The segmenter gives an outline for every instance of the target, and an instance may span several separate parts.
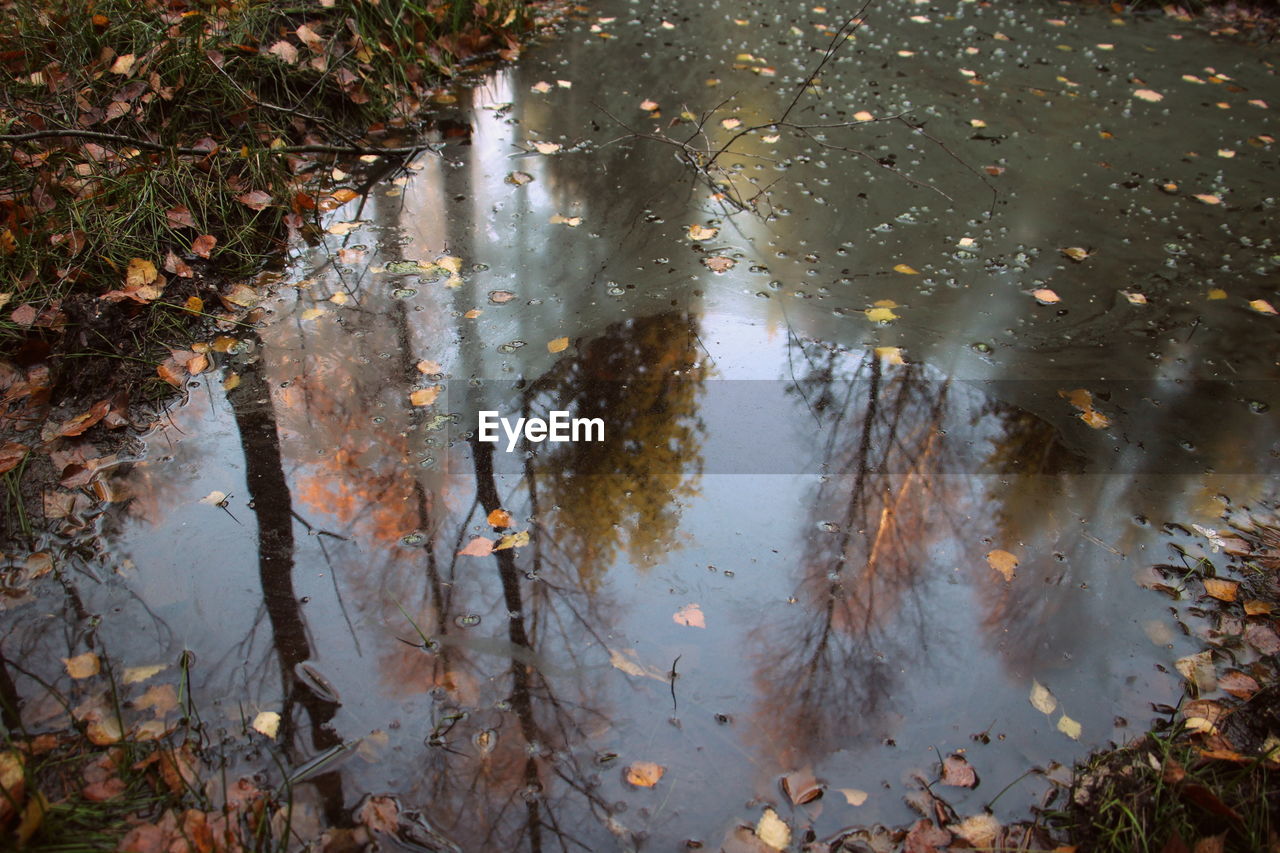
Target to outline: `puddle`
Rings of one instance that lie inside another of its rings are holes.
[[[1220,42],[1179,24],[1044,6],[886,4],[822,72],[818,96],[802,96],[786,127],[749,133],[722,160],[738,198],[758,197],[759,215],[725,209],[668,145],[629,132],[687,137],[697,115],[714,147],[731,138],[723,118],[751,125],[780,114],[842,20],[799,3],[670,6],[612,2],[459,97],[469,136],[334,213],[322,244],[300,247],[268,316],[150,439],[145,457],[112,483],[119,509],[103,522],[102,580],[76,589],[109,652],[136,666],[194,653],[195,698],[206,721],[231,733],[262,709],[283,714],[277,752],[292,769],[345,743],[352,748],[298,789],[319,811],[338,816],[367,793],[393,793],[421,815],[421,831],[466,850],[712,845],[772,804],[792,826],[826,838],[847,825],[905,822],[915,772],[934,779],[938,755],[965,749],[981,784],[945,790],[961,815],[994,803],[998,818],[1022,817],[1049,784],[1025,773],[1137,735],[1182,690],[1173,662],[1195,644],[1176,630],[1164,600],[1138,586],[1146,566],[1211,544],[1164,528],[1165,522],[1212,524],[1226,502],[1252,501],[1275,473],[1275,321],[1249,302],[1275,299],[1272,113],[1251,100],[1278,100],[1264,49]],[[480,414],[601,419],[604,442],[479,442]],[[793,808],[778,780],[803,770],[828,786],[823,799]],[[897,120],[834,128],[862,111],[924,122],[925,136]],[[56,630],[27,615],[30,648],[56,646]],[[1037,683],[1054,695],[1052,714],[1029,701]],[[637,761],[662,767],[657,784],[632,773]]]

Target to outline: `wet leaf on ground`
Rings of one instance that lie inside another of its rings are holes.
[[[1218,687],[1228,694],[1247,700],[1255,694],[1260,688],[1258,682],[1250,676],[1237,670],[1231,670],[1221,675],[1218,679]]]
[[[1215,670],[1211,651],[1207,650],[1181,658],[1175,661],[1175,668],[1185,679],[1193,685],[1198,693],[1206,693],[1215,689],[1217,685]]]
[[[373,831],[394,835],[399,825],[399,808],[397,802],[391,796],[370,796],[361,806],[357,815],[357,820]]]

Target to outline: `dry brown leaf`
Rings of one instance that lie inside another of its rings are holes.
[[[217,244],[217,238],[211,235],[205,234],[197,237],[193,240],[191,248],[193,253],[202,258],[208,259]]]
[[[487,517],[487,521],[492,527],[501,529],[512,526],[512,516],[507,510],[499,508],[490,512]]]
[[[810,766],[788,774],[782,777],[781,784],[784,792],[794,805],[801,805],[815,800],[823,795],[823,787],[817,780]]]

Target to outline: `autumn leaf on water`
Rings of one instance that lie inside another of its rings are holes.
[[[901,274],[910,275],[917,275],[920,273],[916,269],[904,263],[894,265],[893,270]]]
[[[884,364],[889,365],[902,365],[906,364],[900,347],[892,346],[886,346],[884,347],[875,347],[874,352],[877,357],[881,359]]]
[[[481,316],[483,312],[483,309],[474,308],[467,311],[463,314],[464,319],[475,319]]]
[[[1206,693],[1215,690],[1217,686],[1217,679],[1211,651],[1207,650],[1183,657],[1175,661],[1175,669],[1191,684],[1195,686],[1197,693]]]
[[[74,679],[82,679],[90,677],[99,673],[101,668],[100,660],[96,653],[89,651],[70,658],[62,658],[68,674]]]
[[[996,549],[987,553],[986,558],[991,568],[1000,573],[1006,581],[1012,581],[1019,562],[1015,555],[1005,550]]]
[[[544,94],[550,92],[553,87],[548,81],[539,81],[529,88],[531,91],[538,94]]]
[[[719,228],[706,227],[698,224],[688,225],[687,232],[688,239],[696,241],[703,241],[713,239],[718,233]]]
[[[703,265],[714,272],[718,273],[722,273],[734,267],[737,263],[734,259],[723,256],[710,256],[702,259]]]
[[[1193,197],[1198,200],[1207,205],[1220,205],[1222,200],[1220,196],[1213,194],[1204,193],[1202,194],[1194,194]]]
[[[460,555],[483,557],[491,554],[494,549],[494,540],[485,537],[477,536],[472,539],[457,553]]]
[[[570,227],[578,227],[582,221],[582,216],[567,217],[560,214],[553,214],[549,220],[550,224],[564,224]]]
[[[392,835],[396,833],[399,825],[399,808],[396,800],[389,796],[370,796],[360,807],[357,814],[357,820],[371,830]]]
[[[781,780],[781,786],[793,804],[800,805],[816,800],[823,794],[823,786],[816,779],[810,766],[783,776]]]
[[[437,398],[441,390],[441,386],[433,386],[427,388],[419,389],[412,391],[409,396],[410,401],[412,405],[421,407],[431,405]]]
[[[1142,100],[1149,102],[1158,102],[1163,100],[1163,95],[1153,90],[1144,88],[1133,91],[1134,96]]]
[[[122,681],[126,684],[132,684],[146,681],[166,668],[164,664],[151,665],[125,668]]]
[[[691,603],[682,607],[673,614],[673,620],[678,624],[691,627],[706,628],[705,616],[698,603]]]
[[[1091,393],[1085,389],[1077,389],[1070,391],[1059,390],[1059,396],[1068,400],[1079,412],[1078,417],[1093,429],[1103,429],[1110,425],[1111,421],[1108,417],[1093,407]]]
[[[852,117],[855,121],[862,122],[867,122],[874,121],[874,115],[868,111],[862,110],[854,113]]]
[[[540,153],[546,155],[554,154],[560,150],[562,146],[558,143],[548,142],[534,142],[533,147]]]
[[[656,763],[644,761],[637,761],[628,766],[625,773],[625,780],[632,785],[639,787],[654,787],[665,773],[665,767]]]
[[[499,508],[490,512],[487,517],[487,521],[489,525],[495,528],[506,528],[512,526],[512,516],[507,510]]]
[[[969,788],[977,785],[977,777],[975,772],[967,761],[962,755],[954,754],[949,756],[943,761],[941,781],[944,785]]]
[[[489,292],[488,297],[489,302],[493,304],[504,304],[516,298],[515,292],[498,290]]]
[[[755,833],[761,842],[774,849],[780,851],[788,848],[791,838],[791,831],[789,825],[779,817],[772,808],[766,808],[756,826]]]
[[[639,109],[651,112],[659,109],[659,103],[650,99],[644,99],[639,105]]]
[[[1277,310],[1267,301],[1263,299],[1255,299],[1248,303],[1251,308],[1256,311],[1263,314],[1273,315],[1277,314]]]
[[[510,534],[506,534],[499,539],[493,550],[497,551],[526,546],[530,543],[530,534],[528,530]]]
[[[512,171],[505,178],[506,182],[516,186],[522,186],[535,180],[533,176],[528,173],[521,171]]]
[[[552,340],[547,343],[547,348],[550,353],[558,353],[563,351],[569,347],[569,341],[568,337],[559,337]]]
[[[865,316],[872,322],[884,324],[900,318],[892,309],[899,306],[892,300],[879,300],[874,303],[873,307],[865,310]]]
[[[1068,258],[1076,262],[1081,262],[1092,255],[1092,251],[1079,247],[1069,247],[1060,249],[1061,253]]]
[[[865,803],[868,798],[868,793],[864,790],[852,788],[840,788],[839,791],[844,797],[849,805],[857,807]]]
[[[1050,289],[1045,288],[1042,288],[1031,291],[1031,295],[1036,299],[1043,304],[1053,304],[1059,302],[1060,298],[1056,292]]]
[[[1047,715],[1052,713],[1057,708],[1057,701],[1051,692],[1037,681],[1033,679],[1029,699],[1030,703],[1038,710],[1042,713]]]
[[[280,713],[272,711],[262,711],[257,714],[251,724],[252,728],[262,734],[273,740],[277,735],[281,719]]]
[[[1072,739],[1078,740],[1082,732],[1082,728],[1080,723],[1071,718],[1064,713],[1057,722],[1056,729]]]
[[[198,501],[200,503],[212,506],[218,506],[228,499],[228,495],[224,492],[215,489],[206,496]]]
[[[1122,291],[1122,295],[1132,304],[1139,305],[1143,305],[1148,304],[1148,300],[1144,294],[1136,292]]]
[[[731,117],[721,120],[720,125],[727,130],[733,130],[743,125],[740,119]]]
[[[416,363],[416,369],[421,373],[430,375],[442,373],[442,365],[438,362],[431,360],[422,360]]]
[[[981,813],[967,818],[958,824],[950,824],[947,828],[966,841],[974,848],[982,850],[990,850],[995,849],[993,843],[1000,833],[1001,825],[995,817],[986,813]]]
[[[1231,580],[1216,578],[1205,578],[1203,582],[1206,593],[1216,599],[1226,602],[1234,602],[1237,598],[1239,583]]]

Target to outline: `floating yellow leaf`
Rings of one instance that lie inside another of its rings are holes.
[[[774,810],[770,808],[766,808],[754,831],[758,839],[766,845],[776,850],[783,850],[788,847],[791,837],[791,830],[787,823],[780,819]]]
[[[1277,311],[1268,301],[1261,299],[1255,299],[1248,303],[1251,308],[1259,313],[1275,315]]]
[[[155,665],[125,668],[123,676],[123,683],[128,684],[139,683],[147,680],[165,669],[165,665]]]
[[[540,81],[531,86],[531,91],[535,93],[544,94],[552,90],[552,85],[546,81]]]
[[[434,403],[440,392],[441,386],[432,386],[415,390],[410,393],[409,398],[412,405],[417,406],[428,406]]]
[[[740,119],[736,118],[725,118],[720,123],[724,129],[731,130],[740,127],[742,123]]]
[[[421,360],[416,365],[417,370],[424,374],[438,374],[442,372],[442,365],[436,361],[428,360]]]
[[[894,271],[902,274],[911,275],[919,275],[918,271],[914,268],[904,263],[900,263],[892,267]]]
[[[538,152],[545,155],[549,155],[558,152],[562,147],[559,143],[547,142],[536,142],[532,145]]]
[[[569,347],[569,341],[568,337],[559,337],[552,340],[547,343],[547,348],[550,353],[558,353],[563,351]]]
[[[1150,102],[1158,102],[1163,100],[1163,95],[1151,89],[1138,89],[1133,93],[1135,97]]]
[[[1060,297],[1053,290],[1045,288],[1042,288],[1032,291],[1031,295],[1043,304],[1054,304],[1060,301]]]
[[[722,273],[732,268],[736,265],[737,261],[732,258],[724,256],[711,256],[702,259],[703,265],[717,273]]]
[[[1228,298],[1228,294],[1224,289],[1218,288],[1212,288],[1206,293],[1206,298],[1210,300],[1220,300]]]
[[[860,789],[848,788],[841,788],[837,789],[845,798],[849,805],[857,807],[865,803],[868,797],[867,792]]]
[[[875,347],[874,350],[876,356],[881,359],[884,364],[891,365],[901,365],[905,364],[902,354],[901,348],[894,346],[887,346],[883,347]]]
[[[665,767],[652,762],[638,761],[631,764],[626,770],[625,777],[627,782],[638,787],[654,787],[665,773]]]
[[[874,120],[873,114],[864,110],[853,113],[853,119],[860,122],[869,122]]]
[[[1019,562],[1017,557],[1010,552],[998,548],[987,553],[986,558],[990,567],[1000,573],[1006,581],[1012,581]]]
[[[658,109],[660,105],[657,102],[650,99],[646,99],[639,104],[639,109],[646,111],[654,111]]]
[[[84,679],[100,673],[100,660],[96,653],[89,651],[70,658],[63,658],[64,664],[69,675],[74,679]]]
[[[715,237],[718,233],[718,229],[694,224],[687,227],[687,235],[690,240],[698,241],[709,240]]]
[[[474,308],[465,312],[463,316],[466,319],[474,319],[479,317],[483,313],[481,309],[474,309]]]
[[[505,178],[506,182],[519,187],[534,181],[534,177],[528,173],[521,171],[512,171]]]
[[[325,310],[321,307],[314,307],[303,310],[299,318],[303,321],[310,321],[324,314]]]
[[[530,543],[530,535],[528,530],[516,533],[504,535],[498,541],[492,550],[497,551],[525,546]]]
[[[1080,724],[1068,716],[1064,713],[1057,723],[1057,729],[1064,734],[1073,739],[1079,739],[1082,732],[1082,728]]]
[[[1068,247],[1060,249],[1063,255],[1074,261],[1079,262],[1083,261],[1091,255],[1090,251],[1084,248],[1078,247]]]
[[[570,227],[578,227],[582,221],[582,217],[578,216],[571,217],[567,217],[560,214],[553,214],[548,221],[552,224],[564,224]]]
[[[1145,295],[1141,293],[1135,292],[1122,291],[1122,293],[1131,304],[1144,305],[1148,303],[1148,301]]]
[[[1216,205],[1221,204],[1221,199],[1218,195],[1212,194],[1195,194],[1193,197],[1205,204],[1210,205]]]
[[[1032,705],[1042,713],[1047,715],[1052,713],[1057,708],[1057,701],[1051,692],[1037,681],[1033,679],[1029,700]]]
[[[890,307],[874,307],[865,310],[865,315],[870,321],[880,323],[887,323],[899,318],[899,315],[895,314]]]
[[[277,734],[281,720],[280,714],[273,711],[262,711],[256,715],[251,725],[254,730],[270,738],[274,739]]]

